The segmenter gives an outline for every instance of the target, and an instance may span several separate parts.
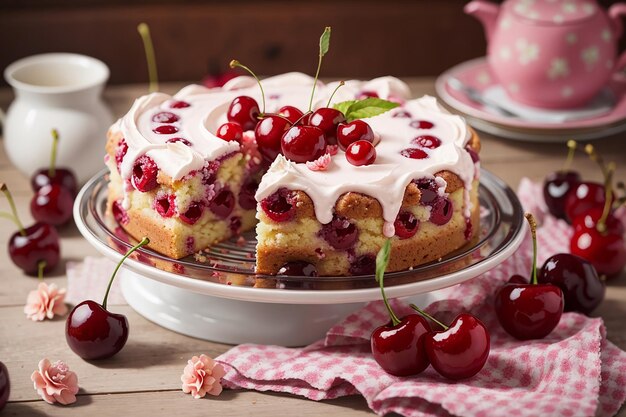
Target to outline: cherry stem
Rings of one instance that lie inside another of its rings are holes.
[[[239,61],[235,60],[231,60],[230,65],[229,63],[230,68],[234,68],[238,67],[243,69],[249,73],[256,80],[261,92],[263,109],[260,115],[260,117],[264,117],[266,108],[265,105],[265,97],[263,88],[261,82],[254,72],[246,66],[240,63]]]
[[[616,168],[615,163],[612,162],[608,164],[604,187],[605,189],[605,201],[602,214],[596,225],[596,228],[599,233],[604,234],[607,232],[606,221],[611,211],[612,199],[613,198],[612,183],[613,176]]]
[[[38,267],[38,279],[43,282],[44,278],[43,276],[44,270],[47,265],[47,262],[44,260],[40,261],[39,261],[37,265]]]
[[[339,85],[334,89],[329,99],[326,107],[330,107],[330,106],[332,99],[339,88],[345,85],[345,83],[344,81],[340,81]]]
[[[291,124],[291,121],[286,117],[280,114],[276,113],[273,114],[265,115],[267,116],[273,116],[278,117],[286,121],[290,124]],[[259,115],[257,118],[259,120],[265,119],[264,118],[264,116]]]
[[[297,124],[308,115],[312,113],[310,110],[305,113],[298,119],[297,118],[296,122],[292,124],[294,125],[293,126],[299,125]]]
[[[530,228],[533,245],[533,257],[531,275],[532,275],[531,284],[536,285],[537,283],[537,241],[536,232],[537,224],[535,219],[532,213],[525,213],[525,217],[529,224]]]
[[[108,284],[104,298],[102,303],[102,307],[106,310],[107,306],[107,301],[110,290],[116,274],[125,260],[135,251],[141,247],[149,243],[151,241],[145,236],[141,241],[130,249],[128,251],[119,262],[114,270],[110,280]]]
[[[396,315],[390,305],[386,296],[384,288],[384,274],[389,261],[390,252],[391,248],[391,240],[387,238],[387,240],[376,256],[376,280],[379,284],[384,303],[387,309],[391,319],[393,326],[397,325],[401,322]]]
[[[159,89],[156,60],[155,55],[154,49],[150,33],[149,26],[145,23],[140,23],[137,28],[138,31],[142,39],[148,68],[149,80],[149,92],[155,92],[159,90]]]
[[[27,234],[23,225],[20,221],[18,216],[16,207],[12,196],[5,183],[0,183],[0,191],[2,191],[6,197],[8,201],[11,208],[12,213],[12,217],[2,215],[2,217],[11,218],[18,228],[19,232],[22,236],[26,236]],[[1,213],[4,214],[9,214],[7,213]]]
[[[562,171],[565,172],[569,170],[573,161],[574,156],[577,148],[577,144],[576,141],[572,140],[568,140],[567,144],[568,150],[568,152],[566,160],[563,166]]]
[[[309,106],[308,111],[310,112],[312,109],[312,105],[315,91],[322,63],[323,57],[326,52],[322,48],[321,42],[325,37],[329,37],[331,29],[330,27],[326,27],[320,39],[320,49],[317,69],[315,74],[313,86],[311,94]]]
[[[591,160],[597,163],[601,169],[603,175],[606,179],[607,173],[607,169],[603,159],[602,158],[596,151],[592,144],[587,144],[584,148],[585,152],[587,153]]]
[[[59,136],[57,129],[52,129],[52,136],[53,140],[52,144],[50,164],[48,172],[49,177],[51,178],[55,177],[56,171],[56,165],[57,151]]]
[[[414,304],[411,303],[410,306],[413,309],[423,316],[432,321],[440,326],[444,329],[444,331],[449,329],[449,326],[447,326],[435,318],[431,315],[427,313],[423,310],[418,307]]]

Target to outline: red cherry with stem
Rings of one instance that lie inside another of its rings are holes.
[[[348,123],[343,123],[338,126],[337,131],[337,141],[341,149],[345,150],[353,143],[360,140],[364,140],[373,143],[375,137],[373,131],[369,125],[365,121],[358,119]]]
[[[271,162],[281,153],[281,140],[286,131],[290,128],[291,124],[286,118],[274,115],[269,115],[264,118],[256,125],[255,132],[255,137],[258,149],[261,154],[266,161]]]
[[[309,118],[308,125],[320,128],[323,132],[327,143],[332,145],[337,143],[337,129],[340,124],[346,121],[344,114],[338,110],[333,108],[323,107],[325,108],[320,108],[313,112]]]
[[[5,407],[10,395],[10,381],[9,377],[8,370],[4,363],[0,362],[0,411]]]
[[[294,162],[301,163],[309,161],[313,161],[317,159],[325,153],[327,143],[326,142],[322,130],[313,126],[302,126],[296,125],[287,130],[281,139],[281,147],[283,155],[288,159]]]
[[[599,277],[597,272],[591,263],[580,257],[566,253],[561,253],[552,256],[546,260],[539,272],[538,277],[538,282],[552,284],[557,286],[562,290],[564,299],[564,312],[577,311],[588,315],[603,301],[605,294],[605,284]]]
[[[146,155],[143,155],[136,160],[132,170],[131,183],[139,192],[146,192],[150,191],[158,186],[158,168],[155,162],[151,158]]]
[[[216,136],[226,141],[235,141],[241,143],[243,136],[243,128],[238,123],[230,122],[226,122],[217,128]]]
[[[78,189],[77,181],[73,172],[69,169],[56,167],[57,148],[58,148],[59,135],[57,130],[53,128],[52,133],[53,140],[52,144],[50,164],[48,168],[43,168],[36,171],[31,178],[31,188],[36,192],[43,187],[50,184],[57,184],[68,190],[72,198],[76,196]]]
[[[13,234],[9,239],[8,248],[9,255],[14,264],[24,271],[25,273],[33,275],[37,273],[41,265],[44,264],[43,272],[48,272],[54,269],[58,263],[60,258],[59,237],[57,232],[53,225],[41,223],[37,223],[25,229],[19,218],[12,195],[4,183],[0,183],[0,189],[7,199],[11,208],[11,213],[0,212],[0,216],[11,220],[17,227],[18,231]]]
[[[131,248],[118,263],[110,279],[102,304],[92,300],[83,301],[72,309],[66,321],[66,340],[72,351],[82,358],[88,360],[94,360],[108,358],[118,353],[124,346],[128,338],[129,330],[128,320],[124,315],[113,313],[107,310],[107,301],[111,286],[118,270],[126,259],[137,249],[149,243],[149,239],[145,236],[139,243]]]
[[[258,103],[252,97],[246,96],[237,96],[231,103],[227,111],[227,118],[229,122],[233,122],[238,124],[245,130],[253,130],[257,123],[257,119],[260,113]]]
[[[411,314],[400,319],[396,316],[387,299],[384,289],[384,273],[388,263],[391,247],[391,241],[387,240],[379,252],[376,259],[376,279],[379,284],[383,300],[390,317],[390,322],[375,329],[370,337],[372,354],[377,363],[388,373],[397,376],[405,376],[418,374],[425,370],[429,364],[424,343],[427,333],[431,331],[428,321],[419,314]]]
[[[292,125],[294,124],[304,115],[302,111],[295,107],[293,106],[288,105],[281,107],[278,112],[278,114],[284,117],[288,120],[289,120]]]
[[[448,379],[457,380],[469,378],[477,374],[484,366],[488,358],[490,350],[490,335],[484,324],[476,317],[467,313],[458,314],[448,327],[411,303],[411,307],[443,328],[443,331],[431,331],[425,336],[424,343],[428,358],[434,369],[440,374]]]
[[[50,184],[41,188],[34,194],[30,204],[31,214],[36,221],[49,224],[56,226],[60,226],[66,224],[72,217],[74,201],[70,191],[57,184]]]
[[[348,162],[355,166],[359,166],[370,165],[374,163],[376,159],[376,151],[372,143],[365,140],[360,140],[349,145],[345,152],[345,156]]]
[[[514,337],[521,340],[540,339],[550,334],[560,321],[564,306],[564,299],[562,291],[558,286],[550,284],[538,284],[536,263],[537,259],[536,225],[534,217],[529,213],[525,214],[530,226],[533,244],[533,259],[531,273],[532,279],[530,284],[507,283],[498,290],[495,297],[495,308],[498,319],[505,331]]]
[[[576,187],[582,180],[579,173],[570,169],[571,165],[577,145],[576,141],[571,140],[567,142],[568,152],[567,158],[562,169],[550,174],[545,178],[543,186],[543,193],[544,199],[550,213],[557,218],[565,218],[565,206],[566,198],[570,190]]]

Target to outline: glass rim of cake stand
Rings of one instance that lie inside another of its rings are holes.
[[[262,275],[254,273],[256,239],[253,231],[243,234],[245,241],[233,238],[213,246],[201,254],[207,258],[199,262],[193,255],[182,259],[173,259],[146,248],[139,249],[136,257],[130,260],[182,277],[229,285],[250,287],[260,279],[272,284],[269,288],[304,290],[326,290],[341,289],[341,283],[349,284],[353,288],[369,288],[378,286],[373,275],[307,277]],[[385,273],[385,286],[390,287],[438,277],[476,265],[501,252],[517,238],[524,226],[523,210],[514,192],[499,178],[483,169],[479,189],[481,209],[480,234],[466,245],[439,260],[405,270]],[[115,220],[105,214],[108,174],[104,169],[89,181],[83,188],[76,202],[75,212],[87,231],[102,244],[117,252],[120,256],[133,245],[133,240],[127,235],[122,235],[123,229],[118,225],[115,231],[111,229]],[[332,282],[338,285],[324,285]]]

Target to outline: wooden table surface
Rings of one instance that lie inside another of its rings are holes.
[[[33,322],[26,319],[23,309],[27,293],[38,285],[36,279],[24,275],[9,259],[6,251],[0,249],[0,360],[8,366],[11,380],[11,396],[2,416],[55,416],[184,415],[188,417],[198,415],[236,416],[243,415],[312,415],[333,414],[337,416],[371,415],[365,401],[359,396],[316,402],[289,395],[226,390],[220,397],[198,401],[181,392],[179,378],[187,359],[196,354],[204,353],[214,357],[229,349],[228,345],[199,340],[168,331],[150,322],[126,306],[112,306],[113,311],[127,315],[130,323],[131,335],[125,348],[115,358],[93,363],[84,362],[67,347],[64,332],[65,317],[43,322]],[[522,176],[539,181],[548,173],[560,167],[566,154],[564,145],[524,143],[501,139],[481,133],[483,148],[481,152],[482,165],[516,188]],[[44,356],[52,360],[63,359],[78,375],[81,388],[77,403],[70,407],[52,406],[45,403],[37,395],[30,380],[30,375]],[[620,276],[609,284],[604,303],[592,314],[604,318],[609,340],[626,351],[626,273]],[[46,281],[66,288],[65,262],[79,261],[87,255],[99,256],[73,226],[62,231],[62,263]],[[10,164],[2,147],[0,154],[0,181],[8,183],[16,198],[16,202],[25,224],[31,221],[28,205],[32,194],[28,180]],[[626,133],[593,142],[607,160],[614,160],[618,167],[616,178],[626,181]],[[146,92],[146,85],[113,86],[105,90],[105,98],[117,116],[126,113],[134,98]],[[600,180],[601,176],[595,165],[580,155],[575,165],[585,179]],[[434,78],[409,79],[414,95],[434,94]],[[3,220],[0,224],[0,240],[7,241],[15,226]],[[13,98],[11,90],[0,88],[0,108],[5,109]],[[172,84],[161,87],[166,92],[175,92],[181,85]],[[94,138],[94,146],[104,147],[104,138]],[[7,201],[1,201],[0,209],[7,209]],[[623,407],[619,415],[626,415]]]

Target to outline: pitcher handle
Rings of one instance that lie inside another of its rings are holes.
[[[623,71],[626,67],[626,51],[623,51],[616,61],[613,70],[613,74],[610,82],[611,82],[612,87],[617,94],[621,94],[626,92],[626,72]],[[617,43],[617,39],[621,37],[623,30],[622,17],[626,15],[626,3],[618,3],[611,6],[608,12],[613,33]]]

